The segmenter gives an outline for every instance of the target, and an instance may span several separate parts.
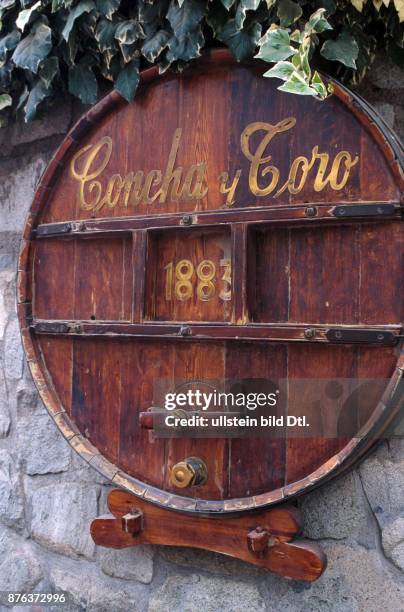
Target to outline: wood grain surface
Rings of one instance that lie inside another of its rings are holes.
[[[310,489],[352,463],[399,410],[396,389],[403,368],[397,366],[403,306],[403,225],[400,218],[401,180],[391,137],[344,88],[335,83],[335,94],[325,102],[278,92],[272,79],[262,78],[262,64],[238,65],[223,51],[216,51],[179,75],[158,76],[154,70],[144,72],[137,99],[129,105],[114,93],[88,112],[67,137],[42,178],[24,234],[19,267],[19,315],[27,357],[44,401],[73,445],[94,465],[118,483],[165,506],[206,513],[238,512],[272,504]],[[271,416],[306,416],[316,433],[303,436],[298,428],[276,427],[268,435],[246,438],[162,439],[140,425],[139,414],[162,404],[162,390],[172,391],[197,382],[212,384],[238,382],[248,390],[259,384],[268,391],[281,384],[285,390]],[[171,484],[171,467],[190,456],[198,456],[207,466],[208,478],[203,485],[180,490]],[[326,331],[354,328],[394,331],[392,346],[348,342],[330,343]],[[334,207],[344,206],[340,219]],[[356,391],[358,381],[370,382]],[[268,137],[259,159],[257,151]]]

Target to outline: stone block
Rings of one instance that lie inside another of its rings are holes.
[[[34,196],[35,190],[41,176],[51,156],[51,152],[35,155],[29,158],[25,157],[3,161],[0,170],[0,226],[2,231],[15,232],[22,232],[26,216]]]
[[[153,564],[154,548],[148,545],[118,550],[99,548],[99,561],[102,571],[109,576],[129,580],[135,580],[147,584],[151,582],[153,577]]]
[[[361,485],[355,472],[352,472],[343,477],[331,482],[303,497],[299,503],[303,516],[303,527],[305,536],[314,539],[329,538],[340,539],[357,535],[365,530],[367,526],[367,512],[361,492]]]
[[[261,595],[257,585],[251,582],[244,581],[240,578],[236,581],[221,577],[193,574],[191,575],[174,575],[169,577],[158,591],[154,593],[150,601],[148,612],[202,612],[242,612],[250,610],[256,612],[267,610],[265,602]]]
[[[15,317],[8,323],[5,335],[4,362],[5,362],[5,375],[8,380],[18,380],[22,377],[23,371],[23,352],[18,321]]]
[[[5,525],[19,529],[22,527],[24,515],[24,509],[19,480],[17,472],[12,458],[9,452],[4,449],[0,451],[0,519]]]
[[[71,452],[70,447],[57,428],[48,414],[38,414],[34,416],[18,420],[17,430],[18,450],[22,469],[25,473],[30,475],[56,473],[63,472],[69,468]]]
[[[82,556],[90,559],[94,557],[95,545],[91,538],[89,530],[91,521],[98,515],[97,508],[99,493],[98,487],[90,486],[83,486],[72,483],[62,484],[55,483],[30,491],[28,496],[29,528],[32,538],[42,545],[63,555],[74,557]]]

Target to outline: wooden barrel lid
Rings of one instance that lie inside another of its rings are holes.
[[[144,71],[136,100],[129,105],[115,92],[103,99],[77,123],[63,142],[42,177],[26,223],[19,262],[18,307],[24,348],[35,381],[50,415],[75,450],[115,484],[160,505],[184,511],[229,513],[267,506],[306,491],[348,468],[396,416],[400,405],[397,390],[402,375],[403,239],[400,203],[402,180],[397,139],[363,101],[335,82],[335,94],[322,104],[313,98],[280,93],[274,80],[261,77],[267,66],[236,64],[226,50],[216,50],[182,73],[159,75],[155,68]],[[155,381],[205,380],[288,380],[289,392],[274,416],[306,415],[316,427],[313,437],[298,436],[295,429],[282,428],[281,435],[255,438],[161,439],[141,427],[140,416],[154,404]],[[299,379],[383,381],[353,416],[343,405],[341,393],[332,391],[321,397],[299,392]],[[185,489],[174,488],[169,479],[172,467],[190,455],[201,458],[209,473],[205,484]]]

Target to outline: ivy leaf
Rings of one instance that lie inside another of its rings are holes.
[[[257,10],[261,1],[262,0],[241,0],[241,4],[244,9],[249,10]]]
[[[150,39],[145,41],[142,47],[142,54],[150,63],[154,63],[157,58],[161,53],[167,46],[168,41],[170,37],[169,33],[165,30],[159,30]]]
[[[132,101],[135,95],[139,82],[140,77],[139,74],[139,62],[135,60],[136,61],[132,61],[123,68],[119,74],[117,79],[115,83],[115,88],[128,102]]]
[[[115,12],[119,9],[120,4],[121,0],[96,0],[96,5],[99,12],[110,20]]]
[[[122,55],[125,64],[133,60],[138,54],[138,46],[136,42],[135,43],[127,44],[121,44],[120,42],[120,48]]]
[[[206,3],[202,0],[188,0],[180,7],[175,0],[171,0],[171,2],[167,14],[167,18],[176,37],[179,41],[188,36],[190,32],[197,29],[202,19],[206,13]]]
[[[404,21],[404,0],[394,0],[394,5],[396,9],[400,23]]]
[[[2,110],[7,107],[12,105],[12,99],[10,95],[8,94],[1,94],[0,97],[0,110]]]
[[[39,1],[32,6],[31,7],[20,12],[15,22],[17,27],[18,28],[23,32],[25,28],[25,26],[29,23],[32,13],[41,6],[41,2]]]
[[[119,43],[123,45],[127,45],[135,43],[139,38],[144,38],[144,32],[139,22],[134,20],[128,20],[120,23],[116,29],[115,36]]]
[[[357,43],[353,36],[346,30],[343,30],[339,35],[336,40],[329,40],[325,41],[320,51],[322,56],[331,61],[338,61],[350,68],[356,69],[356,59],[358,58],[359,48]]]
[[[285,81],[290,78],[295,69],[291,62],[283,61],[279,61],[281,62],[276,63],[274,67],[267,71],[263,76],[271,78],[279,78]]]
[[[39,70],[39,76],[47,87],[49,88],[54,78],[59,72],[59,61],[56,56],[52,56],[47,58],[43,61]]]
[[[292,93],[299,95],[316,95],[316,91],[310,87],[302,77],[295,71],[290,78],[282,85],[278,89],[285,92]]]
[[[234,5],[235,1],[236,0],[221,0],[222,5],[229,11],[232,6]]]
[[[321,33],[327,30],[333,29],[332,27],[325,17],[326,9],[320,7],[316,12],[312,14],[308,21],[307,28],[312,30],[317,33]]]
[[[280,27],[288,27],[300,18],[302,14],[302,10],[299,4],[296,3],[291,0],[280,0],[278,5],[277,14],[280,20]]]
[[[168,50],[166,57],[170,63],[177,60],[188,61],[200,56],[200,51],[205,41],[200,27],[188,36],[179,39],[175,36],[173,36],[167,41]]]
[[[65,26],[62,32],[62,36],[66,42],[68,40],[71,32],[75,23],[76,19],[85,13],[88,13],[96,8],[95,7],[93,0],[82,0],[79,4],[74,7],[70,12],[69,10],[68,18]]]
[[[52,38],[51,29],[43,23],[39,23],[36,27],[34,26],[31,33],[20,41],[14,51],[12,58],[14,64],[18,67],[30,70],[31,72],[36,73],[40,62],[47,57],[52,48]]]
[[[45,84],[42,80],[39,79],[31,90],[29,94],[27,102],[24,109],[25,113],[25,122],[29,121],[35,118],[36,113],[38,105],[48,96],[50,95],[51,91]]]
[[[117,48],[115,44],[115,38],[116,24],[106,19],[102,19],[98,22],[95,33],[95,38],[98,43],[99,48],[101,52],[112,49]]]
[[[237,60],[237,61],[241,61],[246,58],[251,56],[256,48],[261,34],[261,25],[257,23],[252,23],[249,27],[242,29],[239,28],[236,19],[231,19],[221,28],[216,33],[217,38],[228,46]]]
[[[14,30],[8,34],[0,39],[0,59],[3,60],[6,58],[7,51],[15,49],[21,38],[21,34],[18,30]]]
[[[285,60],[292,56],[296,51],[290,44],[289,34],[287,30],[279,28],[275,28],[273,29],[269,29],[259,42],[260,48],[259,52],[255,57],[268,62],[275,62]]]
[[[69,92],[81,100],[82,104],[95,104],[97,97],[97,81],[92,69],[87,65],[79,64],[69,69],[68,82],[68,86]]]
[[[316,71],[315,71],[311,82],[311,86],[316,92],[320,99],[325,99],[327,96],[327,89],[318,72]]]

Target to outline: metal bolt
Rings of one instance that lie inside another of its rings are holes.
[[[304,330],[304,335],[306,339],[313,339],[315,336],[315,330],[311,328],[308,328]]]
[[[335,334],[335,338],[338,339],[342,339],[342,332],[340,331],[336,331]]]
[[[191,225],[193,220],[192,219],[192,215],[188,214],[186,214],[182,216],[182,221],[184,225]]]
[[[377,338],[380,342],[381,341],[384,339],[384,335],[383,333],[379,333],[377,336]]]
[[[307,206],[305,210],[305,215],[308,217],[313,217],[317,215],[317,208],[314,206]]]
[[[187,336],[191,335],[192,332],[190,327],[188,326],[182,326],[180,329],[179,334],[182,336]]]

